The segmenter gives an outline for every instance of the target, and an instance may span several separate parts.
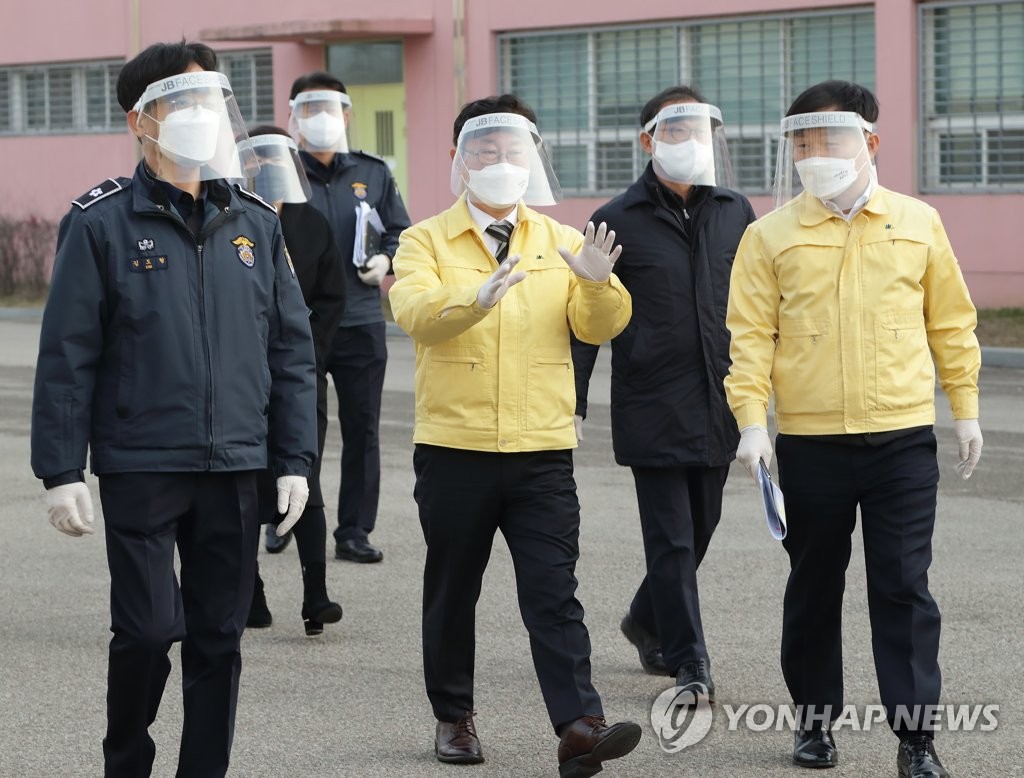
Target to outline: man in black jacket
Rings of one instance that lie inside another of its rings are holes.
[[[614,270],[634,299],[634,314],[627,328],[612,341],[611,421],[616,462],[631,467],[634,476],[648,571],[621,623],[622,632],[639,650],[641,664],[648,673],[676,676],[678,687],[713,699],[714,689],[700,615],[696,573],[720,517],[723,489],[738,438],[722,385],[729,368],[729,334],[724,325],[731,266],[742,233],[755,216],[744,196],[717,185],[729,172],[720,112],[687,86],[666,89],[646,103],[641,114],[640,145],[653,159],[628,190],[596,211],[591,220],[606,223],[619,237],[624,248]],[[574,341],[573,356],[576,371],[578,431],[586,415],[588,387],[598,347]]]
[[[216,54],[202,43],[153,44],[122,67],[116,93],[144,155],[132,178],[107,179],[76,200],[60,227],[50,294],[43,318],[32,410],[32,467],[46,488],[50,523],[75,538],[92,532],[92,501],[84,476],[87,448],[99,483],[111,584],[111,631],[107,691],[107,727],[103,748],[106,775],[150,775],[156,748],[147,728],[155,720],[170,666],[168,649],[180,640],[184,712],[177,775],[222,776],[228,771],[241,663],[240,642],[251,600],[258,535],[257,473],[269,465],[276,478],[277,503],[286,530],[303,512],[316,445],[314,352],[306,312],[273,208],[244,190],[229,187],[224,178],[244,176],[252,155],[234,141],[246,132],[226,78],[216,71]],[[175,547],[180,561],[180,584],[175,572]]]
[[[298,155],[297,145],[285,130],[271,125],[261,125],[250,130],[250,143],[260,163],[259,173],[250,180],[250,189],[275,206],[280,216],[284,238],[308,310],[317,363],[317,413],[318,453],[309,482],[310,494],[303,516],[294,529],[303,581],[303,600],[301,613],[307,638],[323,634],[324,624],[339,622],[342,616],[342,606],[328,597],[326,586],[326,521],[320,479],[321,462],[327,429],[327,386],[325,357],[342,316],[346,287],[345,270],[330,227],[325,217],[308,203],[310,188]],[[261,519],[267,524],[266,536],[281,540],[275,530],[275,492],[272,472],[265,470],[260,480]],[[254,594],[247,627],[270,627],[272,619],[257,565]],[[283,548],[285,542],[274,547]]]
[[[344,313],[326,356],[326,369],[331,374],[338,399],[338,416],[342,435],[341,478],[338,502],[338,525],[334,532],[336,558],[361,563],[374,563],[382,560],[383,552],[368,541],[376,523],[380,485],[379,423],[387,354],[385,326],[379,288],[386,274],[391,273],[391,259],[397,250],[399,235],[410,223],[401,195],[384,159],[348,148],[346,130],[351,102],[341,81],[327,72],[313,72],[299,77],[292,85],[289,129],[298,144],[312,191],[310,203],[328,218],[340,251],[348,283]],[[364,203],[377,211],[384,228],[379,247],[358,269],[353,262],[357,207]]]

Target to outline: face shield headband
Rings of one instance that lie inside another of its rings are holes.
[[[693,185],[731,185],[731,178],[721,112],[716,106],[704,103],[676,103],[662,108],[655,117],[644,125],[644,130],[651,138],[652,163],[659,178],[677,183]]]
[[[867,185],[864,175],[865,168],[870,181],[877,181],[875,168],[868,149],[865,133],[874,133],[876,127],[855,112],[839,111],[821,111],[790,116],[782,119],[774,192],[776,208],[783,205],[802,189],[812,196],[823,201],[830,201],[840,196],[860,181]],[[864,186],[858,186],[854,194],[859,194],[864,190]]]
[[[344,153],[348,152],[348,142],[346,132],[345,111],[351,107],[352,103],[348,95],[336,90],[327,89],[302,92],[289,102],[291,113],[289,128],[293,136],[301,140],[303,147],[310,151]]]
[[[311,195],[311,189],[303,167],[299,159],[297,144],[290,137],[275,133],[269,133],[251,137],[249,143],[260,163],[259,173],[247,181],[247,187],[268,202],[300,203],[308,201]]]
[[[451,191],[457,196],[467,189],[485,204],[497,207],[511,205],[520,200],[529,205],[540,206],[553,205],[561,200],[561,190],[545,148],[535,124],[524,116],[514,113],[492,113],[472,118],[465,123],[459,134],[451,172]],[[470,149],[474,141],[483,141],[493,136],[509,138],[515,141],[510,148]]]
[[[143,145],[148,149],[156,176],[170,180],[237,178],[254,174],[259,165],[246,143],[247,135],[227,77],[218,71],[196,71],[184,73],[150,84],[132,109],[159,128],[156,138],[148,129],[142,136]]]

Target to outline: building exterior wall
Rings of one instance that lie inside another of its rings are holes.
[[[919,193],[919,91],[918,1],[882,0],[872,3],[793,0],[771,3],[754,0],[719,0],[712,8],[705,3],[651,0],[639,6],[612,0],[594,0],[586,5],[531,0],[506,5],[479,0],[392,0],[374,5],[358,0],[292,0],[286,5],[260,0],[248,3],[241,19],[236,5],[189,0],[168,6],[135,0],[59,0],[41,14],[38,5],[14,4],[5,10],[5,23],[0,29],[0,66],[129,57],[153,41],[203,38],[219,51],[272,47],[274,122],[286,126],[290,83],[303,72],[324,67],[326,44],[340,40],[404,39],[409,184],[405,193],[413,220],[425,218],[450,204],[449,177],[452,120],[461,102],[498,91],[500,33],[736,17],[828,9],[874,9],[876,92],[881,102],[879,171],[882,185],[926,199],[940,211],[976,301],[981,306],[1024,305],[1024,255],[1015,231],[1024,207],[1024,193]],[[0,179],[0,215],[60,218],[70,200],[108,176],[127,175],[137,162],[137,145],[123,126],[119,130],[83,135],[0,135],[4,174]],[[563,221],[581,226],[606,197],[571,197],[548,212]],[[761,215],[771,207],[768,196],[750,198]]]

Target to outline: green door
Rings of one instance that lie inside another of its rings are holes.
[[[407,160],[405,94],[405,87],[402,83],[355,86],[346,85],[353,104],[352,108],[354,125],[353,140],[357,147],[384,158],[388,164],[404,197],[407,190]]]

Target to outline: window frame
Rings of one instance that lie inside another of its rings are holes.
[[[919,4],[917,10],[917,21],[919,68],[918,101],[919,128],[918,133],[919,155],[917,168],[919,192],[930,194],[1007,194],[1024,192],[1024,171],[1018,181],[992,182],[989,151],[992,134],[1006,130],[1013,132],[1024,131],[1024,111],[1000,111],[940,113],[935,108],[936,75],[938,71],[938,54],[935,43],[934,11],[938,10],[987,6],[1015,6],[1024,11],[1024,3],[1019,0],[943,0]],[[943,181],[943,140],[948,137],[968,137],[972,135],[980,139],[976,178],[972,181]],[[977,92],[972,90],[971,101],[977,97]]]
[[[639,145],[640,126],[599,126],[596,115],[598,110],[597,86],[599,75],[594,43],[600,34],[666,29],[666,22],[502,32],[498,34],[496,71],[499,89],[504,92],[513,91],[512,44],[522,40],[572,35],[584,36],[584,44],[579,47],[582,56],[586,56],[584,67],[587,90],[585,123],[574,128],[544,129],[541,115],[541,130],[557,169],[557,150],[560,146],[585,147],[586,166],[573,172],[585,179],[582,187],[562,187],[565,194],[574,197],[604,197],[616,194],[635,180],[645,165],[646,157]],[[766,41],[776,40],[782,53],[778,78],[778,103],[780,120],[786,106],[796,95],[792,93],[794,76],[792,22],[810,19],[867,16],[874,20],[874,4],[815,10],[676,20],[669,23],[675,33],[675,48],[678,66],[677,83],[689,84],[695,71],[696,47],[693,39],[696,28],[728,24],[778,22],[778,38],[765,38]],[[612,180],[607,171],[598,170],[601,144],[625,143],[632,143],[634,164],[632,176],[615,184],[598,186]],[[730,124],[727,117],[726,136],[731,142],[760,140],[766,156],[775,146],[779,133],[778,123],[769,120]],[[736,156],[731,154],[737,189],[749,195],[770,194],[776,160],[765,156],[761,161],[760,186],[745,185],[741,178]]]
[[[29,137],[98,134],[107,134],[124,131],[125,127],[114,87],[117,73],[124,64],[124,59],[104,58],[84,61],[37,63],[0,67],[0,73],[5,77],[7,102],[5,107],[6,125],[0,125],[0,137]],[[55,125],[51,76],[64,71],[70,71],[70,124]],[[103,125],[91,124],[89,115],[90,95],[89,73],[101,68],[104,75],[104,121]],[[41,121],[36,127],[28,124],[36,119],[28,103],[29,93],[28,81],[35,77],[41,77],[40,93],[42,97]]]

